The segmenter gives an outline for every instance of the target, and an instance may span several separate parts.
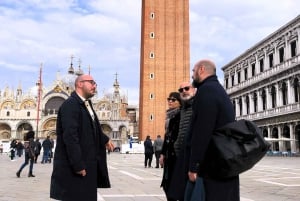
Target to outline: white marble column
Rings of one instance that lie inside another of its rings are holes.
[[[295,125],[292,123],[289,124],[290,136],[291,141],[292,139],[291,144],[291,152],[296,152],[296,138],[294,130],[295,130]]]
[[[247,108],[246,101],[246,96],[242,96],[242,115],[246,115],[247,113],[247,111],[246,106]]]
[[[250,114],[254,113],[254,93],[250,93],[252,94],[249,94],[249,112]]]

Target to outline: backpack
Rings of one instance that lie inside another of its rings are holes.
[[[35,156],[34,151],[35,145],[33,141],[24,141],[24,146],[25,154],[28,154],[29,158],[34,158]]]
[[[267,142],[264,138],[261,131],[254,122],[247,120],[243,119],[228,124],[216,130],[212,136],[208,151],[209,153],[209,157],[207,161],[208,165],[209,171],[214,177],[223,178],[227,178],[239,175],[241,173],[252,168],[255,164],[263,158],[270,147],[270,143]]]

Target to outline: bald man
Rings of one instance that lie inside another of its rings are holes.
[[[206,201],[240,201],[239,184],[239,177],[237,176],[226,179],[216,178],[211,168],[207,166],[206,160],[214,160],[214,157],[211,156],[212,150],[209,150],[209,143],[213,133],[217,129],[235,120],[235,114],[232,102],[221,84],[220,84],[216,75],[216,66],[211,60],[203,59],[195,64],[193,70],[193,84],[197,89],[192,108],[192,114],[190,129],[187,136],[186,152],[189,159],[188,162],[188,176],[190,181],[195,182],[197,177],[199,176],[203,177],[204,188],[205,190]]]
[[[98,117],[93,109],[92,104],[90,99],[95,95],[97,84],[91,75],[80,75],[75,81],[75,91],[71,95],[61,106],[58,112],[56,130],[57,139],[53,165],[53,170],[51,178],[50,197],[58,200],[69,201],[97,201],[97,188],[110,188],[110,183],[108,173],[106,157],[106,149],[112,150],[113,146],[108,137],[102,132]]]

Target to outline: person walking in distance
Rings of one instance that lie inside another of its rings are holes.
[[[34,136],[35,135],[34,131],[28,131],[24,136],[24,143],[25,155],[24,153],[25,160],[24,162],[19,169],[16,174],[17,177],[20,177],[22,171],[25,166],[30,162],[29,166],[29,170],[28,177],[35,177],[35,175],[33,175],[33,171],[34,155],[35,157],[34,152],[35,147]]]
[[[157,135],[157,138],[154,140],[153,147],[156,160],[156,164],[155,168],[159,168],[159,159],[161,152],[163,144],[163,139],[162,141],[161,135]]]
[[[41,163],[45,163],[49,162],[49,158],[51,153],[52,145],[51,141],[50,140],[50,136],[47,136],[45,140],[42,142],[43,152],[43,157]]]
[[[169,188],[172,181],[176,159],[176,156],[174,148],[174,144],[177,138],[179,129],[180,115],[181,100],[179,92],[171,92],[167,98],[168,108],[166,112],[165,130],[165,134],[164,139],[162,150],[159,161],[161,166],[163,166],[163,173],[161,185],[166,195],[168,201],[173,201],[178,200],[171,197],[172,191],[177,189]]]
[[[71,93],[70,97],[61,105],[58,112],[56,128],[56,135],[57,135],[53,161],[53,168],[50,185],[50,198],[66,201],[97,201],[97,188],[111,188],[107,166],[106,149],[112,151],[114,147],[110,139],[103,132],[101,128],[100,122],[92,106],[91,98],[95,95],[97,85],[91,75],[79,75],[75,81],[75,91]]]
[[[147,165],[148,165],[149,168],[153,167],[151,165],[154,151],[153,150],[153,145],[150,137],[149,134],[146,138],[146,140],[144,142],[144,154],[145,156],[144,165],[146,169]]]
[[[202,177],[205,191],[206,201],[240,201],[239,180],[239,176],[226,179],[216,178],[207,166],[206,160],[213,160],[214,158],[210,155],[211,151],[208,151],[210,141],[214,131],[228,123],[235,121],[235,114],[233,105],[223,86],[220,84],[216,75],[216,67],[213,61],[205,59],[196,62],[193,68],[193,84],[197,89],[192,108],[192,114],[190,130],[187,135],[186,148],[188,171],[188,177],[191,182],[195,182],[198,176]]]
[[[35,158],[34,162],[37,163],[38,155],[39,157],[42,146],[39,140],[39,138],[36,138],[35,144],[35,148],[34,152],[35,154]]]

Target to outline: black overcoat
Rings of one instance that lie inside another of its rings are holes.
[[[180,115],[180,111],[178,110],[177,112],[172,115],[169,119],[169,122],[167,126],[165,135],[164,136],[164,140],[161,154],[165,155],[164,156],[164,158],[163,175],[161,185],[168,199],[170,196],[175,197],[172,195],[177,195],[178,187],[177,183],[173,185],[170,184],[175,180],[172,179],[178,175],[175,171],[174,173],[176,161],[176,156],[174,148],[174,144],[177,138],[179,129]]]
[[[207,78],[200,84],[197,87],[197,92],[193,104],[193,112],[191,122],[191,129],[187,136],[186,148],[187,160],[189,171],[197,173],[204,178],[204,183],[206,195],[206,201],[216,201],[220,200],[225,201],[238,201],[240,196],[239,193],[239,176],[228,179],[217,179],[209,172],[209,168],[204,165],[206,165],[205,160],[213,160],[209,154],[208,147],[214,130],[226,124],[235,120],[235,114],[232,103],[223,87],[219,82],[216,75]]]
[[[59,110],[57,119],[56,130],[57,138],[53,166],[53,170],[51,178],[50,197],[55,199],[67,201],[97,201],[97,187],[107,188],[110,187],[107,166],[105,145],[109,139],[102,131],[96,114],[94,122],[82,100],[74,91],[69,98],[63,103]],[[84,177],[75,173],[83,169],[85,169],[87,173],[85,177]]]

